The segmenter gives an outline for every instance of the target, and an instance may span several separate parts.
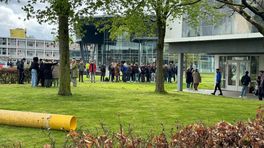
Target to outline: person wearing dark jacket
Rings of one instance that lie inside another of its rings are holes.
[[[38,57],[34,57],[33,60],[33,62],[32,62],[29,70],[31,71],[31,81],[32,87],[36,87],[38,85],[37,81],[38,83],[38,74],[39,70]]]
[[[106,66],[105,65],[101,65],[100,68],[101,74],[100,81],[104,81],[105,79],[106,70]]]
[[[44,60],[40,59],[40,65],[39,63],[40,67],[39,65],[40,69],[39,67],[38,80],[38,84],[40,82],[42,87],[44,87],[45,78],[44,75],[44,67],[45,69],[43,61]]]
[[[260,101],[262,101],[264,97],[264,71],[260,71],[260,76],[259,74],[260,80],[258,87],[258,96]]]
[[[145,68],[146,81],[149,82],[151,81],[151,70],[150,72],[151,68],[150,70],[150,65],[147,65]]]
[[[213,93],[210,94],[214,95],[215,95],[215,94],[218,88],[220,92],[219,96],[220,95],[223,95],[221,88],[221,79],[222,75],[221,74],[220,69],[216,69],[216,73],[217,71],[216,76],[216,82],[215,89]]]
[[[44,63],[44,79],[45,77],[44,86],[47,87],[51,87],[52,85],[52,66],[58,64],[56,63],[52,63],[51,61],[47,61],[45,62]]]
[[[192,87],[193,79],[192,74],[192,70],[190,67],[188,70],[187,68],[186,75],[186,79],[187,89],[191,89]]]
[[[18,82],[18,84],[24,84],[24,63],[26,59],[24,58],[19,62],[17,64],[17,68],[19,77]]]
[[[251,79],[248,75],[249,73],[250,72],[246,71],[244,76],[242,77],[241,82],[242,86],[241,95],[238,97],[242,98],[247,96],[246,95],[248,91],[248,86],[251,81]]]

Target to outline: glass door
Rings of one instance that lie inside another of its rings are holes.
[[[242,85],[241,80],[243,76],[244,76],[246,71],[249,71],[250,73],[250,62],[248,61],[239,61],[239,78],[238,76],[239,80],[238,85],[239,83],[238,87],[238,91],[240,91],[242,89]]]
[[[226,85],[228,90],[236,90],[237,85],[238,69],[238,63],[235,61],[228,61],[227,68],[226,73],[227,71],[226,77],[227,75],[227,82],[226,80],[227,84]]]
[[[242,77],[245,73],[245,71],[249,71],[250,73],[250,62],[248,61],[236,61],[232,60],[227,62],[226,70],[226,74],[227,78],[226,85],[227,86],[226,89],[229,90],[236,91],[240,91],[242,88],[241,79]]]

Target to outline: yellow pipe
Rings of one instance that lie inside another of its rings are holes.
[[[74,116],[66,115],[50,114],[40,113],[28,112],[14,111],[4,110],[0,110],[0,124],[10,125],[21,126],[29,127],[42,128],[47,128],[61,130],[67,130],[67,131],[71,130],[75,130],[77,126],[77,121],[75,117]]]

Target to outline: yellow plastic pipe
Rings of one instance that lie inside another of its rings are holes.
[[[77,126],[77,122],[76,117],[68,115],[50,114],[41,113],[27,112],[16,111],[4,110],[0,110],[0,124],[10,125],[19,126],[31,127],[40,128],[47,128],[61,130],[65,130],[69,131],[70,130],[75,130]]]

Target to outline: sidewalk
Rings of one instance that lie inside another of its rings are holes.
[[[234,98],[239,98],[240,94],[240,92],[238,91],[232,91],[222,90],[223,94],[223,96]],[[191,90],[185,89],[184,88],[183,92],[196,93],[200,94],[211,95],[211,94],[214,90],[199,89],[198,91]],[[258,100],[258,97],[256,96],[253,95],[255,94],[248,93],[247,95],[247,99],[254,99]],[[218,90],[216,93],[216,96],[218,96],[219,92]]]

